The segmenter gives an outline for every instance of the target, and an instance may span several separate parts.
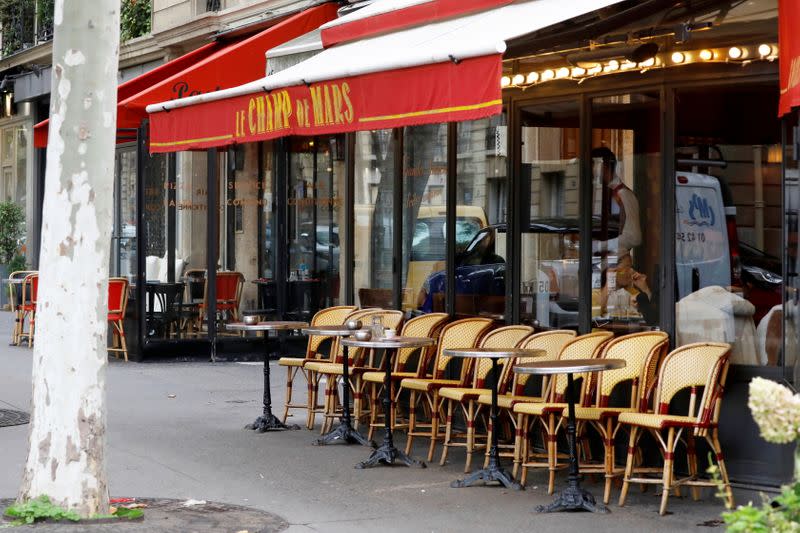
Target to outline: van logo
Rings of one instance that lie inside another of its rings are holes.
[[[701,197],[696,194],[693,194],[689,202],[689,216],[691,220],[686,221],[687,225],[702,226],[715,226],[715,216],[713,208],[709,206],[706,198]]]

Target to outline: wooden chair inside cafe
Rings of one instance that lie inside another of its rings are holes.
[[[221,271],[216,273],[216,311],[218,317],[223,317],[223,322],[234,322],[239,320],[239,311],[244,281],[243,273],[230,271]],[[203,301],[199,307],[198,320],[202,320],[202,316],[207,315],[208,303],[208,278],[206,278],[205,284]],[[201,324],[198,324],[197,331],[201,331]]]
[[[107,349],[118,358],[118,353],[122,353],[126,362],[128,361],[128,353],[127,344],[124,327],[124,321],[126,313],[129,291],[129,282],[127,278],[117,277],[109,279],[108,286],[108,307],[107,320],[111,326],[112,346]]]

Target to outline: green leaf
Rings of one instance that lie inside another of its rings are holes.
[[[141,518],[144,514],[143,510],[139,508],[130,509],[125,507],[119,507],[116,511],[115,515],[119,518],[129,519],[129,520]]]

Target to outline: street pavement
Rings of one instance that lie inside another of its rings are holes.
[[[618,488],[614,488],[610,515],[584,513],[537,515],[534,506],[548,503],[545,472],[531,472],[527,490],[516,492],[497,487],[449,488],[450,481],[463,476],[463,451],[452,451],[447,466],[440,467],[437,460],[425,470],[391,466],[358,471],[352,467],[367,457],[369,450],[358,445],[317,447],[311,444],[319,433],[302,430],[260,434],[242,428],[261,412],[262,372],[261,363],[125,363],[112,358],[108,372],[108,470],[111,495],[206,500],[253,507],[279,515],[291,524],[288,532],[320,532],[397,531],[424,532],[541,531],[554,532],[687,531],[720,531],[724,528],[711,526],[723,508],[708,490],[698,503],[689,498],[670,497],[669,516],[658,516],[659,498],[652,489],[644,493],[633,487],[625,508],[617,507]],[[29,411],[31,355],[29,348],[8,346],[12,320],[9,312],[0,312],[0,407]],[[26,455],[28,426],[0,427],[0,498],[15,496]],[[280,413],[284,395],[285,373],[273,362],[272,392],[276,413]],[[418,459],[426,455],[427,441],[419,439],[414,453]],[[601,483],[585,483],[597,497],[603,493]],[[565,473],[557,479],[557,488],[565,483]],[[304,384],[296,387],[296,393],[305,394]],[[397,444],[405,445],[401,434]]]

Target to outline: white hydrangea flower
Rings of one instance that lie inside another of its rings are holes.
[[[770,442],[782,444],[795,441],[800,435],[800,396],[793,394],[791,390],[773,381],[757,377],[750,382],[748,405],[760,429],[762,438]]]

